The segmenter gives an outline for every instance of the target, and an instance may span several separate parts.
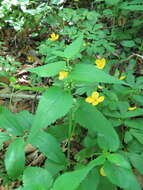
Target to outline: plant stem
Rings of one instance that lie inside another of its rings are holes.
[[[68,137],[68,144],[67,157],[69,161],[70,159],[70,154],[71,142],[72,128],[72,118],[73,120],[72,115],[72,109],[69,114],[69,124]]]

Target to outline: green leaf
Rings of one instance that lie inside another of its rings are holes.
[[[25,155],[24,150],[25,144],[22,138],[18,138],[14,140],[9,146],[5,155],[5,164],[7,172],[9,176],[15,178],[19,177],[20,173],[21,175],[24,169],[25,161]]]
[[[28,185],[25,187],[18,189],[15,190],[47,190],[47,188],[45,188],[41,185],[37,184],[31,184],[33,185]]]
[[[93,161],[92,162],[88,164],[89,165],[81,169],[76,170],[72,172],[69,172],[65,173],[57,178],[55,182],[52,190],[76,190],[83,181],[85,180],[89,173],[93,168],[93,167],[103,164],[104,159],[102,158],[104,157],[99,157]]]
[[[134,168],[136,168],[138,172],[142,174],[143,176],[143,166],[142,162],[143,160],[143,156],[135,153],[129,153],[127,154]]]
[[[110,121],[105,118],[102,113],[97,110],[96,107],[94,107],[91,105],[81,100],[80,105],[76,113],[75,114],[76,122],[80,124],[82,126],[86,128],[90,131],[96,134],[96,132],[98,133],[98,137],[97,138],[99,146],[103,149],[107,149],[111,151],[116,151],[119,147],[119,139],[117,134],[111,124]]]
[[[22,111],[18,113],[16,113],[14,114],[16,119],[17,119],[17,121],[22,125],[19,127],[22,127],[24,132],[27,131],[29,131],[31,128],[34,117],[34,115],[25,110],[23,111]]]
[[[90,190],[93,190],[93,186],[94,188],[94,190],[98,189],[97,188],[99,183],[99,174],[97,169],[95,168],[93,169],[89,172],[87,176],[81,183],[77,189],[78,190],[88,190],[86,189]]]
[[[64,0],[60,1],[62,0],[51,0],[51,2],[49,3],[58,5],[64,2],[62,1]]]
[[[0,108],[0,128],[6,129],[8,132],[16,136],[18,136],[23,135],[24,131],[23,130],[23,123],[21,123],[18,121],[18,117],[14,114],[9,111],[8,109],[1,107]]]
[[[41,66],[34,68],[29,69],[29,71],[36,74],[41,77],[52,77],[56,75],[61,71],[65,69],[66,65],[66,62],[62,61],[58,61],[60,62],[51,63],[43,66]]]
[[[142,144],[143,144],[143,133],[142,133],[138,130],[131,129],[130,131],[130,135],[131,133],[133,137],[134,136],[138,141],[139,142]]]
[[[33,118],[33,115],[31,114],[27,111],[23,111],[19,113],[15,114],[11,112],[7,109],[3,107],[0,107],[0,128],[6,129],[8,132],[16,136],[20,136],[23,135],[25,130],[29,130],[31,126]]]
[[[124,124],[128,127],[134,128],[137,129],[143,130],[143,119],[138,118],[140,119],[135,118],[137,119],[131,120],[125,120]]]
[[[51,187],[53,182],[53,179],[50,173],[45,169],[38,167],[27,167],[24,172],[23,177],[23,182],[25,187],[29,185],[41,185],[41,187],[42,187],[46,189],[47,189]]]
[[[111,154],[107,155],[107,157],[108,161],[109,161],[114,164],[121,167],[128,169],[131,169],[131,167],[129,163],[125,158],[123,155],[116,153]]]
[[[134,41],[132,40],[124,40],[126,41],[122,41],[121,44],[126,47],[134,47],[136,45]]]
[[[76,190],[80,184],[87,176],[91,169],[90,167],[86,167],[72,172],[65,173],[59,177],[57,178],[55,182],[52,190]]]
[[[75,57],[80,51],[83,44],[83,35],[79,35],[81,36],[79,37],[68,46],[67,47],[64,51],[64,55],[67,59],[71,59]]]
[[[119,3],[121,1],[119,0],[105,0],[106,3],[110,5],[115,5]]]
[[[64,90],[57,87],[51,87],[44,93],[40,100],[36,113],[35,118],[33,122],[32,129],[31,131],[34,131],[41,128],[44,128],[53,123],[58,119],[62,117],[69,112],[70,108],[72,107],[73,99],[71,95],[67,92],[64,91]]]
[[[100,177],[100,182],[98,186],[97,190],[117,190],[116,186],[111,183],[106,177]]]
[[[122,114],[121,113],[121,118],[125,119],[128,118],[139,116],[143,115],[143,109],[139,108],[135,109],[137,110],[131,111],[127,111],[126,113]]]
[[[66,167],[63,162],[62,164],[60,163],[59,163],[52,161],[48,159],[45,161],[45,166],[44,164],[45,169],[47,169],[50,173],[51,175],[55,177],[59,172],[65,170],[66,168]]]
[[[143,4],[140,4],[143,2],[139,2],[135,1],[133,2],[126,2],[121,4],[119,8],[128,10],[133,11],[143,11]]]
[[[9,135],[3,132],[0,132],[0,148],[3,143],[11,138]]]
[[[29,142],[34,146],[38,147],[41,152],[45,154],[48,158],[48,159],[56,162],[57,163],[61,164],[62,166],[65,165],[66,165],[66,160],[64,155],[61,150],[60,146],[56,139],[51,135],[41,130],[40,130],[36,131],[37,132],[31,134],[29,138]]]
[[[109,76],[111,75],[105,73],[104,71],[97,69],[95,65],[85,64],[76,64],[71,73],[70,73],[68,78],[74,80],[78,82],[87,82],[91,83],[98,82],[108,83],[119,84],[124,84],[122,83],[126,84],[123,81],[119,80],[112,76]]]
[[[49,127],[47,130],[48,133],[55,137],[58,141],[59,142],[61,142],[65,140],[66,139],[68,139],[68,127],[65,123],[65,125],[61,124],[63,125],[56,125],[52,127]]]
[[[104,166],[105,173],[107,177],[111,182],[112,183],[122,188],[125,188],[131,190],[141,190],[141,188],[131,170],[124,168],[111,164],[108,162],[106,162]]]
[[[46,89],[46,87],[36,87],[24,86],[20,85],[16,84],[18,85],[12,85],[13,88],[21,90],[26,90],[35,91],[44,92]]]

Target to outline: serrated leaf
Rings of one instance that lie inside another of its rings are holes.
[[[64,51],[64,56],[68,59],[72,59],[73,58],[78,54],[79,54],[80,51],[83,44],[83,35],[79,35],[81,36],[79,37],[75,40],[68,46],[66,48]]]
[[[110,121],[105,118],[102,113],[97,110],[96,108],[89,104],[81,100],[80,105],[76,113],[75,114],[76,122],[80,124],[82,126],[86,128],[90,131],[96,134],[97,131],[98,135],[98,138],[97,138],[99,146],[103,149],[108,149],[112,151],[114,151],[118,149],[119,147],[119,139],[117,134],[111,124]]]
[[[25,187],[31,185],[39,185],[44,188],[46,189],[50,188],[53,182],[53,179],[50,173],[45,169],[38,167],[27,167],[24,172],[23,177],[23,182]]]
[[[66,63],[67,62],[61,61],[53,63],[52,63],[42,66],[41,66],[34,68],[29,69],[29,71],[36,74],[41,77],[52,77],[56,75],[61,71],[64,69],[65,69]]]
[[[47,127],[49,125],[54,122],[58,119],[62,117],[66,114],[67,114],[71,107],[72,107],[73,99],[71,95],[67,92],[64,91],[64,90],[57,87],[51,87],[44,93],[40,100],[33,123],[31,131],[34,131],[38,129]]]
[[[18,138],[14,140],[9,146],[5,155],[5,164],[7,172],[10,177],[15,178],[19,177],[20,173],[21,175],[24,169],[25,161],[25,155],[24,151],[25,143],[22,138]]]
[[[105,73],[104,71],[97,69],[95,65],[87,64],[76,64],[72,71],[69,75],[69,79],[71,79],[78,82],[87,82],[92,83],[97,82],[108,83],[119,84],[123,84],[124,82],[115,78],[116,77],[110,76],[111,75]]]
[[[105,173],[107,177],[111,182],[112,183],[122,188],[128,189],[131,190],[141,190],[141,188],[138,182],[137,181],[137,180],[133,174],[131,170],[117,166],[114,165],[109,163],[110,162],[106,162],[104,166]]]
[[[65,173],[57,178],[52,189],[53,190],[76,190],[79,186],[85,179],[89,173],[93,168],[93,167],[103,164],[104,158],[102,157],[98,157],[98,158],[94,160],[94,163],[92,160],[92,163],[89,163],[88,166],[85,167],[81,169],[71,172],[69,172]]]
[[[56,162],[57,163],[61,164],[62,166],[66,165],[66,160],[64,154],[63,154],[59,144],[55,138],[51,135],[41,130],[39,130],[35,132],[30,134],[29,141],[33,146],[35,146],[39,148],[40,152],[44,153],[48,158],[48,159]]]

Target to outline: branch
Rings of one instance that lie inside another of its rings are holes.
[[[13,98],[20,99],[24,99],[28,100],[29,99],[39,99],[42,97],[40,96],[33,95],[21,94],[0,94],[0,98],[4,99],[5,98],[9,98],[7,99]]]

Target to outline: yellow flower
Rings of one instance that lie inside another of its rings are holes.
[[[58,40],[59,39],[59,35],[54,33],[53,33],[49,36],[51,36],[49,39],[49,40],[54,41]]]
[[[120,75],[119,80],[123,80],[127,77],[125,76],[121,76]]]
[[[137,107],[135,105],[134,107],[130,107],[129,106],[128,111],[132,111],[137,109]]]
[[[29,62],[31,63],[34,62],[34,60],[35,60],[33,56],[27,56],[28,63]]]
[[[97,68],[99,69],[103,69],[105,67],[106,63],[106,59],[104,58],[100,59],[96,59],[95,63]]]
[[[94,106],[98,105],[99,103],[104,101],[104,96],[99,96],[99,93],[95,91],[90,95],[92,96],[89,96],[84,100],[88,103],[90,103]]]
[[[64,71],[60,71],[62,72],[59,72],[59,80],[63,80],[64,79],[68,76],[68,72]]]
[[[103,167],[101,167],[99,172],[100,172],[101,177],[102,176],[106,176],[106,175],[105,171]]]

